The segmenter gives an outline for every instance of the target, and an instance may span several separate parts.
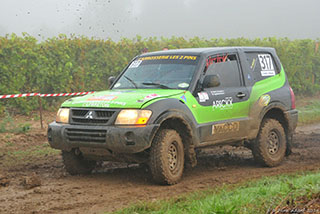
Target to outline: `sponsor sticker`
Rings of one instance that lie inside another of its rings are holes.
[[[187,83],[181,83],[177,86],[180,88],[186,88],[190,85]]]
[[[142,60],[137,60],[133,61],[130,65],[129,68],[135,68],[139,67],[139,66],[142,62]]]
[[[275,76],[275,71],[261,71],[261,76]]]
[[[164,55],[160,56],[152,56],[142,57],[138,59],[143,61],[147,60],[190,60],[195,61],[197,58],[197,56],[181,55]]]
[[[110,107],[110,104],[105,102],[101,102],[101,101],[99,102],[95,101],[97,102],[93,102],[85,103],[84,102],[83,107]]]
[[[267,95],[262,95],[259,100],[259,105],[262,106],[267,106],[269,103],[271,99],[270,95],[266,94]]]
[[[143,98],[144,99],[137,100],[137,102],[142,103],[146,101],[154,98],[161,97],[160,95],[153,93],[155,94],[150,94]]]
[[[121,83],[117,83],[113,86],[116,88],[121,86]]]
[[[83,103],[83,101],[75,101],[70,104],[82,104],[84,108],[85,107],[111,107],[109,106],[113,104],[115,105],[119,105],[124,106],[128,103],[124,102],[114,101],[96,101]]]
[[[225,94],[224,90],[219,90],[217,91],[213,91],[209,92],[212,93],[210,94],[214,96],[223,95]]]
[[[212,126],[212,135],[217,134],[224,134],[234,132],[238,132],[240,129],[240,122],[230,122],[228,123],[216,124]]]
[[[233,101],[232,97],[225,97],[224,99],[218,100],[213,101],[213,106],[212,104],[213,110],[213,111],[218,109],[221,110],[232,109],[233,107]]]
[[[205,92],[200,92],[199,94],[198,92],[199,102],[204,102],[210,99],[209,98],[209,97],[207,93]]]
[[[154,93],[154,94],[147,95],[144,99],[148,100],[151,99],[158,97],[160,97],[160,95]]]
[[[255,69],[256,65],[256,59],[255,57],[252,61],[252,63],[250,68],[253,70]]]
[[[187,101],[186,97],[184,96],[186,95],[182,95],[180,98],[186,103]]]
[[[112,101],[107,102],[110,104],[119,105],[125,106],[127,103],[126,102]]]
[[[94,96],[87,99],[87,101],[110,101],[114,100],[118,98],[118,96],[110,95],[104,95],[102,96]]]

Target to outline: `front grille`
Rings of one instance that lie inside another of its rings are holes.
[[[91,119],[77,118],[73,118],[73,122],[75,123],[79,123],[92,124],[106,123],[110,120],[106,119]]]
[[[66,135],[68,140],[72,142],[85,142],[104,143],[106,140],[106,135],[107,131],[106,130],[96,129],[92,130],[88,129],[81,129],[67,128],[66,131]]]
[[[113,115],[114,115],[115,111],[110,109],[106,110],[107,109],[71,109],[71,117],[70,122],[71,124],[88,125],[107,125],[107,124]]]
[[[97,117],[100,118],[109,118],[113,115],[114,111],[96,111]]]
[[[87,114],[88,110],[82,110],[74,109],[72,110],[73,116],[78,116],[83,117]]]

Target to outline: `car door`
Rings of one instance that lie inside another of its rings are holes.
[[[195,95],[200,107],[197,112],[197,116],[201,122],[200,127],[200,136],[202,142],[218,142],[234,140],[242,138],[246,135],[246,131],[245,127],[248,120],[248,97],[249,99],[248,89],[245,87],[238,56],[236,52],[229,53],[223,53],[210,56],[207,60],[206,69],[202,78],[202,82],[207,75],[216,75],[220,81],[220,85],[215,87],[207,88],[203,88]]]

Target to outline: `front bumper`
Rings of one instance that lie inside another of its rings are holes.
[[[156,124],[148,125],[144,127],[136,127],[114,126],[90,126],[78,125],[62,124],[54,122],[48,125],[48,140],[51,147],[56,149],[65,150],[69,151],[74,148],[81,148],[85,147],[90,148],[98,148],[107,149],[113,152],[118,153],[125,153],[129,154],[141,152],[150,147],[154,135],[160,125]]]

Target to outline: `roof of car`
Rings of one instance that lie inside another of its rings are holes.
[[[213,52],[228,51],[234,51],[238,49],[242,49],[244,51],[263,51],[269,50],[267,51],[272,51],[275,49],[268,47],[210,47],[208,48],[193,48],[179,49],[165,50],[153,52],[146,53],[139,55],[142,56],[162,55],[167,54],[186,54],[197,55],[208,54]]]

